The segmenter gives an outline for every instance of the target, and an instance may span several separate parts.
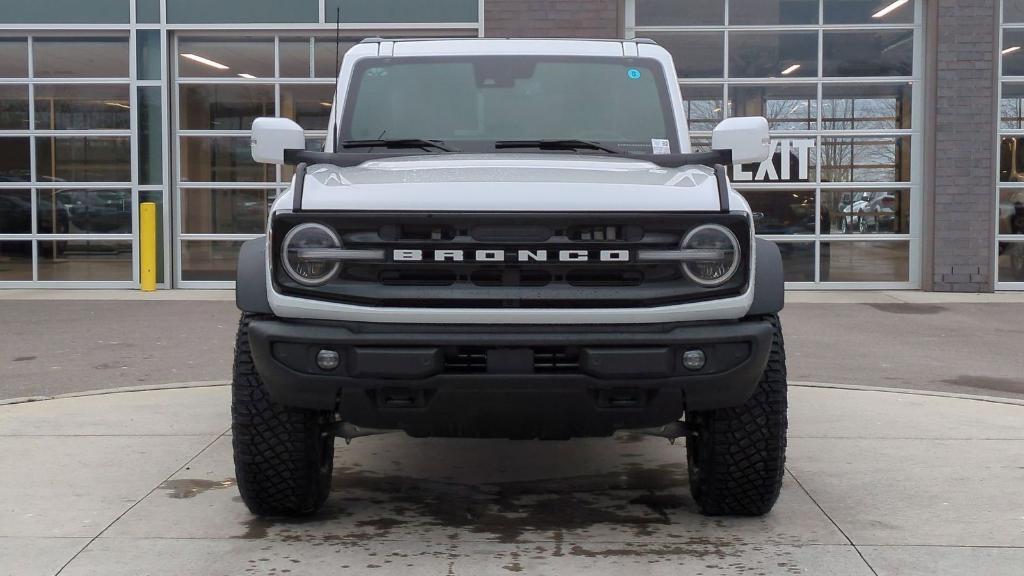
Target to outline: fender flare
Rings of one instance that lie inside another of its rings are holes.
[[[756,237],[755,291],[754,299],[747,315],[753,316],[774,314],[782,310],[784,306],[785,283],[782,257],[778,246],[773,242]]]
[[[239,252],[237,267],[235,294],[236,306],[243,312],[262,314],[273,314],[269,302],[267,292],[266,263],[266,237],[262,236],[244,242]]]

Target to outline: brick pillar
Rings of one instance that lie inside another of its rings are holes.
[[[622,0],[484,0],[484,35],[488,37],[545,37],[622,38]]]
[[[997,51],[999,0],[927,0],[930,5],[929,23],[936,29],[929,35],[936,49],[927,51],[934,77],[933,119],[934,155],[926,164],[925,193],[932,212],[931,222],[925,220],[925,241],[931,240],[931,283],[934,291],[989,292],[994,288],[994,222],[997,151],[994,135],[997,100]]]

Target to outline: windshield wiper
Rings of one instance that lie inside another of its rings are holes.
[[[415,139],[371,139],[369,140],[349,140],[341,142],[341,148],[369,148],[380,147],[390,149],[411,148],[434,149],[446,152],[455,152],[459,151],[446,146],[441,140]]]
[[[535,148],[543,150],[597,150],[616,155],[622,154],[622,152],[592,141],[573,139],[543,139],[541,140],[500,140],[495,143],[495,149],[531,148]]]

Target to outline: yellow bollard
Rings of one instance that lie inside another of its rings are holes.
[[[140,204],[139,212],[140,220],[140,289],[149,292],[156,290],[157,268],[157,234],[156,204],[152,202],[145,202]]]

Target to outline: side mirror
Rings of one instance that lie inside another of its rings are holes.
[[[732,150],[732,164],[761,163],[769,158],[771,148],[768,121],[763,117],[737,117],[727,119],[718,124],[712,133],[712,150]]]
[[[286,150],[304,150],[306,146],[304,132],[301,126],[289,119],[270,117],[258,118],[253,122],[251,140],[251,151],[253,159],[257,162],[271,164],[285,164],[284,154]]]

